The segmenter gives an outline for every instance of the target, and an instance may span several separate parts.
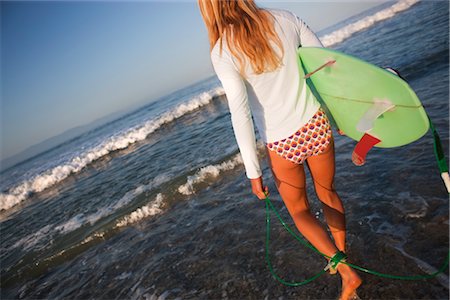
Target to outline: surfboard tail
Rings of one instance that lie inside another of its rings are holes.
[[[442,180],[443,180],[446,187],[448,193],[450,194],[450,180],[448,164],[447,164],[444,153],[440,137],[433,124],[428,116],[429,121],[431,130],[433,135],[433,141],[434,151],[439,170],[440,170]]]
[[[450,177],[448,172],[443,172],[445,173],[441,173],[441,177],[443,180],[446,187],[448,193],[450,194]]]

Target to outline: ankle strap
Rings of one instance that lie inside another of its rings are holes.
[[[338,251],[332,256],[329,262],[324,269],[326,271],[331,268],[334,269],[336,269],[339,263],[345,261],[347,257],[347,256],[344,252],[340,251]]]
[[[344,252],[340,251],[338,251],[333,257],[332,256],[330,260],[331,266],[332,268],[336,268],[338,264],[342,261],[346,261],[344,260],[348,257],[347,256]]]

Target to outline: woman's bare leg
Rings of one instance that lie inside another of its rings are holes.
[[[307,163],[313,178],[316,194],[323,205],[323,209],[326,221],[333,237],[337,248],[341,251],[346,252],[346,230],[345,213],[343,204],[334,187],[335,161],[334,144],[332,140],[326,150],[320,155],[310,157],[307,159]]]
[[[319,199],[323,204],[323,208],[326,220],[333,236],[337,247],[341,251],[345,251],[346,230],[345,223],[345,214],[342,202],[335,190],[333,185],[335,169],[334,144],[332,139],[326,151],[319,155],[311,157],[307,159],[308,166],[311,172],[314,182],[315,189]],[[341,299],[351,299],[355,294],[357,288],[361,285],[362,281],[356,272],[346,264],[338,264],[338,270],[342,278],[342,288]]]
[[[285,159],[272,151],[268,151],[269,159],[278,190],[296,226],[303,236],[315,247],[321,252],[329,256],[333,256],[338,250],[330,238],[328,234],[316,218],[310,212],[306,191],[306,187],[305,174],[303,165],[293,163]]]

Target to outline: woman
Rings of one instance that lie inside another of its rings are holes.
[[[345,218],[343,205],[333,186],[335,165],[334,154],[334,145],[329,122],[320,105],[308,88],[299,70],[296,51],[299,46],[324,47],[307,25],[290,12],[277,10],[269,10],[258,8],[252,0],[199,0],[199,7],[208,31],[212,62],[216,73],[224,88],[228,101],[234,133],[242,156],[247,176],[250,180],[253,193],[260,199],[265,199],[269,189],[263,184],[256,146],[253,119],[266,146],[271,169],[279,192],[298,229],[318,250],[337,261],[345,259]],[[334,243],[315,217],[311,214],[306,193],[305,181],[304,162],[308,165],[313,178],[316,193],[322,203],[327,223],[334,239]],[[333,263],[330,269],[331,273],[339,272],[342,278],[341,300],[356,297],[356,290],[362,281],[354,270],[345,264]]]

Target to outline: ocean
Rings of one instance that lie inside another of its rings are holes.
[[[324,275],[304,287],[285,287],[271,276],[265,261],[265,205],[252,194],[233,134],[225,94],[215,76],[173,93],[6,170],[0,174],[1,298],[125,299],[336,299],[340,289],[339,276]],[[444,263],[449,247],[449,197],[441,180],[433,153],[432,135],[428,132],[422,139],[405,146],[387,149],[376,148],[371,151],[364,167],[355,167],[350,160],[355,142],[346,137],[335,134],[336,152],[336,188],[346,207],[349,255],[351,262],[380,272],[398,275],[431,274]],[[359,57],[376,65],[396,67],[417,93],[440,135],[448,159],[449,131],[449,1],[409,1],[386,3],[317,33],[325,46]],[[271,258],[277,274],[289,281],[300,281],[312,276],[325,266],[325,260],[296,242],[274,218],[271,229]],[[415,281],[393,280],[360,273],[364,282],[359,291],[361,299],[449,299],[448,270],[434,279]],[[263,145],[259,143],[264,180],[269,185],[272,201],[288,224],[293,224],[277,192],[266,161]],[[308,193],[313,213],[323,221],[323,214],[308,176]]]

